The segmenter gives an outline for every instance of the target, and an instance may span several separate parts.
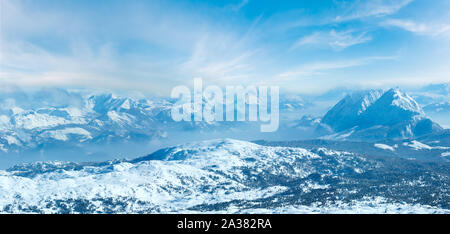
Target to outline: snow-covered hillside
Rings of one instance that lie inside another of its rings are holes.
[[[299,213],[306,212],[327,213],[346,212],[377,213],[383,212],[396,213],[448,213],[449,190],[449,178],[448,169],[433,170],[432,168],[418,166],[413,162],[404,161],[403,166],[411,168],[407,171],[398,170],[397,165],[393,168],[387,160],[375,160],[349,153],[319,148],[308,150],[300,148],[262,146],[248,142],[226,139],[186,144],[160,150],[148,156],[131,160],[110,161],[101,163],[68,163],[58,162],[36,163],[13,167],[5,171],[0,171],[0,211],[8,213],[30,212],[35,213],[129,213],[216,212]]]

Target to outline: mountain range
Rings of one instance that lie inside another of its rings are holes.
[[[160,131],[160,114],[170,108],[169,103],[164,100],[156,100],[150,101],[146,99],[135,100],[131,98],[116,97],[111,94],[85,95],[83,96],[79,93],[62,90],[53,90],[46,95],[39,93],[29,98],[32,101],[22,100],[15,95],[4,100],[0,115],[0,150],[6,153],[13,152],[20,152],[26,150],[40,149],[54,145],[73,147],[81,144],[98,143],[113,143],[117,141],[139,141],[164,136],[164,133]],[[59,100],[55,102],[47,102],[47,99]]]
[[[262,135],[257,131],[257,124],[249,122],[174,122],[170,116],[171,107],[176,100],[165,98],[138,98],[124,97],[105,92],[92,92],[81,90],[48,89],[28,94],[15,90],[0,93],[0,97],[3,101],[0,107],[0,154],[19,154],[26,152],[48,153],[52,149],[73,149],[78,152],[82,151],[87,155],[101,155],[102,150],[88,148],[99,146],[112,147],[130,143],[167,142],[167,145],[184,142],[175,138],[185,139],[186,135],[193,139],[205,139],[222,136],[235,137],[239,136],[249,139],[266,139],[270,134]],[[297,113],[310,103],[295,95],[285,95],[281,97],[280,115],[281,117],[280,130],[272,135],[278,140],[286,140],[312,138],[358,141],[370,141],[411,139],[441,131],[442,127],[428,118],[420,106],[413,98],[397,89],[392,89],[387,91],[375,90],[354,92],[344,97],[322,117],[299,117]]]

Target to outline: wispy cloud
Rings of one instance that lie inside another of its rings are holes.
[[[369,64],[372,62],[380,60],[392,60],[397,59],[397,56],[375,56],[371,57],[367,57],[348,60],[328,61],[318,62],[306,64],[297,67],[291,70],[276,75],[276,80],[291,80],[308,78],[313,76],[320,75],[324,75],[328,72],[333,70],[342,69],[353,67],[361,66]]]
[[[242,8],[248,4],[249,0],[242,0],[237,4],[229,5],[230,8],[234,11],[238,11]]]
[[[30,43],[24,42],[3,43],[2,54],[6,59],[2,60],[0,77],[3,82],[14,83],[23,86],[30,87],[43,85],[52,86],[88,86],[92,88],[105,86],[117,88],[121,87],[125,88],[133,85],[133,82],[127,82],[122,75],[127,74],[130,79],[137,79],[139,68],[139,62],[131,58],[132,65],[128,66],[120,66],[120,62],[115,58],[116,48],[110,44],[103,44],[95,48],[93,48],[87,44],[79,43],[71,45],[72,53],[68,55],[55,54]]]
[[[215,82],[229,82],[238,79],[242,81],[249,78],[251,72],[255,69],[254,64],[257,58],[255,57],[259,49],[250,47],[245,39],[236,38],[232,36],[228,36],[223,35],[223,37],[216,37],[206,36],[197,42],[195,47],[190,56],[181,64],[180,68],[184,74],[190,74],[190,76],[200,77]]]
[[[411,32],[418,33],[423,33],[427,31],[428,29],[427,25],[426,25],[422,23],[418,23],[408,20],[394,19],[390,19],[383,22],[382,25],[398,27]]]
[[[350,2],[341,2],[341,8],[347,9],[343,13],[337,16],[333,21],[340,22],[371,17],[379,17],[384,16],[391,15],[397,12],[404,7],[411,3],[414,0],[366,0],[362,1],[357,1],[349,3]]]
[[[368,36],[366,32],[359,33],[355,33],[351,30],[343,31],[339,31],[332,30],[328,32],[315,32],[312,34],[301,38],[292,45],[291,49],[295,49],[304,46],[328,47],[338,51],[358,44],[365,43],[373,39],[369,36]]]
[[[410,32],[422,35],[433,36],[431,37],[436,37],[444,35],[450,35],[450,24],[434,23],[422,23],[411,20],[403,19],[389,19],[385,21],[380,25],[386,26],[397,27]]]

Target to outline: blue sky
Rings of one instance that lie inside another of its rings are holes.
[[[333,0],[311,1],[274,1],[252,0],[214,1],[89,1],[85,0],[69,1],[50,1],[0,0],[1,13],[0,58],[0,83],[31,87],[42,86],[104,88],[115,90],[134,90],[168,96],[172,87],[181,84],[191,84],[194,77],[201,77],[206,84],[231,85],[267,84],[280,86],[282,90],[308,94],[320,93],[336,87],[361,88],[385,88],[395,86],[418,86],[433,83],[450,83],[450,0],[376,0],[354,1]]]

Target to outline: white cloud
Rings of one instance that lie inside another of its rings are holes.
[[[366,35],[366,32],[358,33],[357,34],[350,31],[343,31],[339,32],[334,30],[327,32],[316,32],[308,36],[301,38],[296,42],[294,44],[291,49],[293,49],[304,46],[330,47],[335,50],[341,50],[351,46],[359,44],[369,42],[372,38]]]
[[[444,35],[450,35],[450,24],[434,23],[420,23],[415,21],[403,19],[389,19],[384,21],[381,25],[386,26],[397,27],[407,31],[422,35],[426,35],[434,37],[436,37]]]
[[[423,33],[427,31],[428,29],[426,25],[421,23],[417,23],[412,21],[406,20],[394,19],[390,19],[383,22],[383,25],[392,26],[398,27],[406,30],[409,31],[417,33]]]
[[[404,7],[411,3],[414,0],[365,0],[361,1],[357,1],[349,3],[347,2],[342,2],[341,5],[342,8],[346,10],[341,14],[335,17],[335,21],[340,22],[358,19],[369,17],[380,17],[394,14]]]
[[[262,50],[250,45],[247,37],[240,38],[235,36],[228,35],[216,36],[206,36],[197,42],[195,47],[191,54],[180,66],[181,70],[184,74],[189,74],[190,77],[201,77],[212,82],[218,83],[237,82],[248,82],[253,75],[253,73],[257,66],[258,60],[257,56]]]
[[[306,64],[300,66],[296,68],[279,74],[275,76],[277,80],[283,80],[287,81],[291,80],[307,78],[313,76],[320,75],[324,75],[328,72],[332,70],[341,69],[360,66],[366,65],[374,61],[381,60],[392,60],[398,58],[395,56],[376,56],[374,57],[367,57],[349,60],[344,60],[325,62],[321,62]]]
[[[248,4],[249,0],[241,0],[238,4],[230,5],[230,8],[234,11],[238,11],[242,8]]]

